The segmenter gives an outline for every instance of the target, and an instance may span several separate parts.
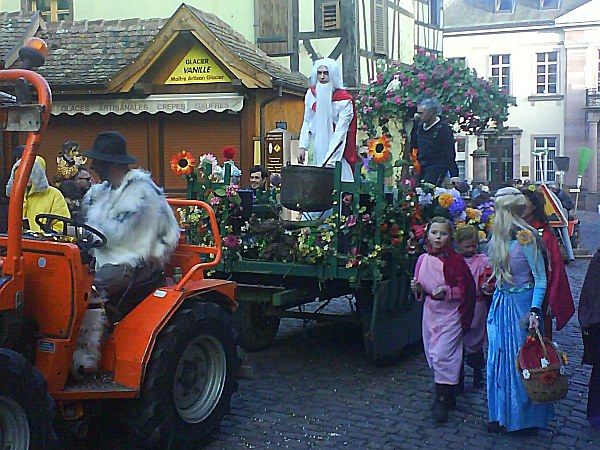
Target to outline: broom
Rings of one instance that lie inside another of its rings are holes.
[[[577,210],[579,197],[581,189],[582,182],[582,178],[590,162],[594,152],[591,148],[585,147],[580,147],[579,150],[578,161],[578,165],[577,190],[574,212],[575,218],[577,215]]]

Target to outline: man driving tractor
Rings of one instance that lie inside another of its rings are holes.
[[[103,183],[92,186],[83,199],[83,210],[84,222],[101,232],[106,238],[106,244],[90,251],[96,260],[93,288],[94,294],[90,301],[91,307],[86,313],[73,362],[76,369],[82,368],[87,371],[96,371],[100,358],[100,344],[108,319],[112,322],[118,321],[136,305],[122,305],[118,294],[125,292],[133,285],[143,283],[162,273],[163,265],[177,246],[180,233],[179,225],[161,189],[153,182],[149,173],[141,169],[130,169],[129,165],[137,163],[137,159],[127,153],[126,140],[119,131],[109,131],[98,134],[91,150],[82,154],[92,160],[91,168]]]

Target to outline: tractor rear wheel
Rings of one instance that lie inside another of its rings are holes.
[[[55,440],[52,424],[55,412],[55,405],[48,393],[47,383],[41,373],[28,361],[18,353],[5,349],[0,349],[0,449],[26,450],[31,449],[43,450],[49,448]]]
[[[187,448],[192,445],[203,445],[218,428],[223,417],[229,411],[231,398],[237,387],[236,373],[238,364],[236,347],[230,314],[215,303],[193,303],[180,309],[160,333],[149,361],[140,398],[136,400],[133,408],[128,407],[125,423],[131,427],[138,441],[147,447],[166,448]]]

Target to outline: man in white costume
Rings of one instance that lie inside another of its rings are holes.
[[[337,161],[342,161],[342,181],[354,181],[353,170],[357,160],[356,143],[356,116],[353,97],[345,90],[339,66],[333,59],[327,58],[315,61],[310,79],[311,85],[306,94],[304,119],[300,134],[298,162],[302,164],[306,163],[312,166],[320,166],[333,167]]]

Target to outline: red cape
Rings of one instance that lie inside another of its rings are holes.
[[[352,170],[354,173],[354,166],[357,161],[356,139],[357,133],[357,118],[354,100],[351,94],[345,90],[341,89],[337,89],[333,92],[332,101],[350,100],[353,108],[353,117],[349,126],[347,134],[345,146],[343,154],[344,159],[349,163]],[[315,86],[311,86],[310,89],[314,97],[316,98],[316,90]],[[316,102],[311,107],[312,111],[316,111]],[[334,128],[335,130],[335,123]]]
[[[476,299],[476,286],[471,272],[463,256],[459,254],[449,245],[437,251],[428,246],[427,253],[435,256],[442,260],[443,264],[444,279],[449,286],[459,288],[462,295],[461,301],[458,309],[461,317],[461,326],[464,333],[471,328],[472,322],[474,316]]]
[[[547,270],[547,288],[544,303],[550,306],[552,312],[556,319],[556,327],[557,331],[562,329],[567,323],[573,315],[575,311],[574,302],[562,257],[558,240],[549,225],[540,221],[534,220],[530,225],[535,228],[542,231],[542,239],[547,249],[550,262],[550,270]]]

